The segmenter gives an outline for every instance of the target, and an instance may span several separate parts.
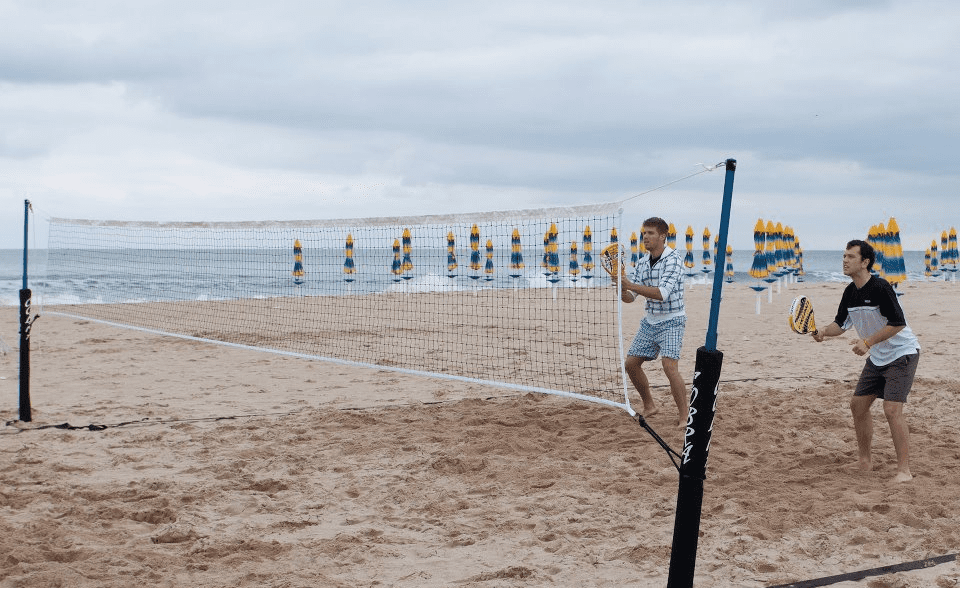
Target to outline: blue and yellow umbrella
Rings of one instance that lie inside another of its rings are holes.
[[[301,242],[297,239],[295,239],[293,248],[294,252],[294,267],[292,273],[295,284],[303,284],[305,273],[303,265],[302,250]]]
[[[710,272],[709,268],[712,264],[712,261],[710,245],[710,240],[711,234],[708,227],[705,227],[702,238],[702,244],[703,252],[702,259],[703,273],[706,274]]]
[[[447,249],[448,255],[447,260],[448,278],[455,278],[457,275],[456,271],[458,267],[456,256],[455,237],[452,231],[448,231],[447,238]]]
[[[936,240],[932,240],[930,246],[927,251],[928,257],[926,260],[928,266],[930,270],[929,276],[936,277],[940,276],[938,257],[938,249]]]
[[[676,249],[677,233],[676,229],[673,223],[670,223],[668,227],[667,245],[673,249]]]
[[[875,254],[875,262],[871,271],[872,273],[881,277],[885,277],[884,268],[884,262],[886,255],[885,237],[884,235],[885,229],[882,223],[880,224],[871,226],[866,240],[868,244],[874,248]]]
[[[555,223],[551,223],[549,231],[548,246],[548,268],[549,274],[548,281],[554,283],[559,282],[560,262],[559,255],[558,230]]]
[[[521,277],[524,266],[522,251],[521,237],[518,229],[514,228],[512,233],[511,242],[511,257],[510,268],[511,272],[510,276],[515,279]]]
[[[592,271],[595,266],[592,255],[593,251],[592,240],[592,233],[589,225],[586,225],[583,234],[583,260],[584,278],[588,279],[592,278]]]
[[[354,281],[354,275],[356,271],[355,265],[353,257],[354,242],[351,234],[348,234],[345,244],[345,259],[343,268],[344,280],[349,283]]]
[[[759,280],[766,279],[770,274],[767,255],[762,249],[756,249],[754,255],[752,265],[749,271],[750,276]],[[760,287],[759,290],[762,290],[767,287]]]
[[[769,275],[768,262],[768,256],[764,249],[759,248],[755,250],[752,265],[749,271],[749,275],[754,278],[758,279],[758,283],[749,287],[757,293],[756,308],[756,314],[760,314],[761,302],[761,292],[769,287],[762,284],[762,281],[768,280]]]
[[[569,273],[571,276],[571,281],[576,282],[580,271],[578,261],[578,252],[577,241],[572,241],[570,250]]]
[[[544,233],[543,244],[543,255],[541,263],[542,271],[545,276],[549,276],[551,273],[549,269],[550,265],[550,239],[551,233],[549,229]]]
[[[399,282],[403,273],[403,265],[401,259],[401,250],[400,252],[401,245],[399,239],[395,239],[392,247],[394,256],[391,268],[391,271],[394,276],[394,281]]]
[[[803,252],[798,239],[794,246],[795,251],[796,269],[797,282],[802,282],[805,275],[805,271],[803,265]]]
[[[726,283],[730,283],[734,282],[734,269],[732,257],[733,253],[732,245],[727,245],[726,254],[725,279]]]
[[[754,228],[754,235],[755,251],[764,251],[765,249],[766,232],[764,223],[762,219],[759,218]]]
[[[402,268],[404,273],[402,278],[408,280],[412,278],[412,271],[414,267],[411,256],[412,254],[412,237],[409,229],[405,228],[402,235],[403,257]]]
[[[777,252],[776,229],[772,221],[767,221],[765,232],[765,252],[767,260],[767,266],[768,274],[774,273],[777,269],[777,263],[776,250]]]
[[[950,263],[954,266],[954,270],[956,270],[956,266],[960,263],[960,251],[958,251],[958,240],[956,227],[951,227],[949,234],[949,239]]]
[[[470,268],[475,272],[481,270],[481,260],[479,251],[480,241],[480,236],[478,227],[475,223],[471,228],[470,239],[471,254],[470,261]],[[470,278],[474,280],[478,279],[479,276],[471,273]]]
[[[638,240],[636,232],[632,232],[630,237],[631,257],[631,266],[636,267],[639,262],[639,253]]]
[[[895,218],[891,217],[887,227],[887,231],[890,236],[891,250],[891,254],[893,258],[892,271],[892,276],[887,279],[895,287],[907,280],[903,251],[899,229]]]
[[[941,233],[940,246],[940,257],[941,265],[945,266],[951,263],[950,258],[949,239],[947,231],[943,230]]]
[[[494,248],[492,240],[488,239],[486,243],[486,260],[484,272],[485,272],[485,281],[492,281],[494,278],[495,268],[493,259],[494,255]]]
[[[693,245],[694,231],[692,227],[688,225],[688,227],[685,233],[685,245],[686,251],[683,263],[688,270],[686,273],[688,277],[691,277],[697,273],[694,269],[695,265],[695,261],[693,251]]]

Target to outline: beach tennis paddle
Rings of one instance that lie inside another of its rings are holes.
[[[601,251],[600,258],[600,266],[613,277],[618,273],[624,276],[625,272],[623,263],[624,251],[622,247],[614,242]]]
[[[795,298],[791,305],[789,315],[789,325],[794,332],[799,334],[818,333],[815,323],[814,312],[812,304],[810,300],[805,296],[801,295]]]

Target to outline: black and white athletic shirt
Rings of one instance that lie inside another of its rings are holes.
[[[873,274],[866,284],[858,289],[852,281],[844,291],[835,321],[845,331],[854,326],[860,338],[867,339],[888,325],[905,327],[891,338],[870,347],[870,359],[875,366],[883,366],[905,355],[915,353],[921,348],[915,335],[907,324],[895,291],[887,281]]]

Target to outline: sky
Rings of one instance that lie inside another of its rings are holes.
[[[905,249],[925,249],[943,228],[960,227],[960,168],[955,161],[960,137],[960,3],[949,1],[799,1],[465,2],[117,1],[56,2],[0,0],[0,248],[22,247],[24,201],[33,202],[38,247],[46,246],[45,221],[51,217],[164,221],[219,221],[320,219],[505,210],[620,201],[731,158],[737,160],[729,241],[737,249],[751,249],[757,218],[790,225],[806,250],[840,250],[848,239],[864,237],[871,225],[896,217]],[[654,214],[696,232],[717,231],[725,173],[720,168],[630,200],[623,207],[627,232]]]

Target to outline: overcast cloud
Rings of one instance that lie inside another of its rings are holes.
[[[164,220],[247,220],[344,217],[525,208],[619,200],[731,157],[738,159],[731,240],[735,248],[751,248],[753,225],[759,216],[792,225],[806,249],[835,249],[876,223],[896,215],[908,249],[923,249],[942,229],[960,225],[957,164],[960,92],[960,3],[952,2],[642,2],[90,2],[0,2],[0,247],[18,247],[22,239],[22,199],[34,201],[38,216]],[[656,213],[679,225],[716,230],[724,173],[716,170],[627,203],[627,229]]]

